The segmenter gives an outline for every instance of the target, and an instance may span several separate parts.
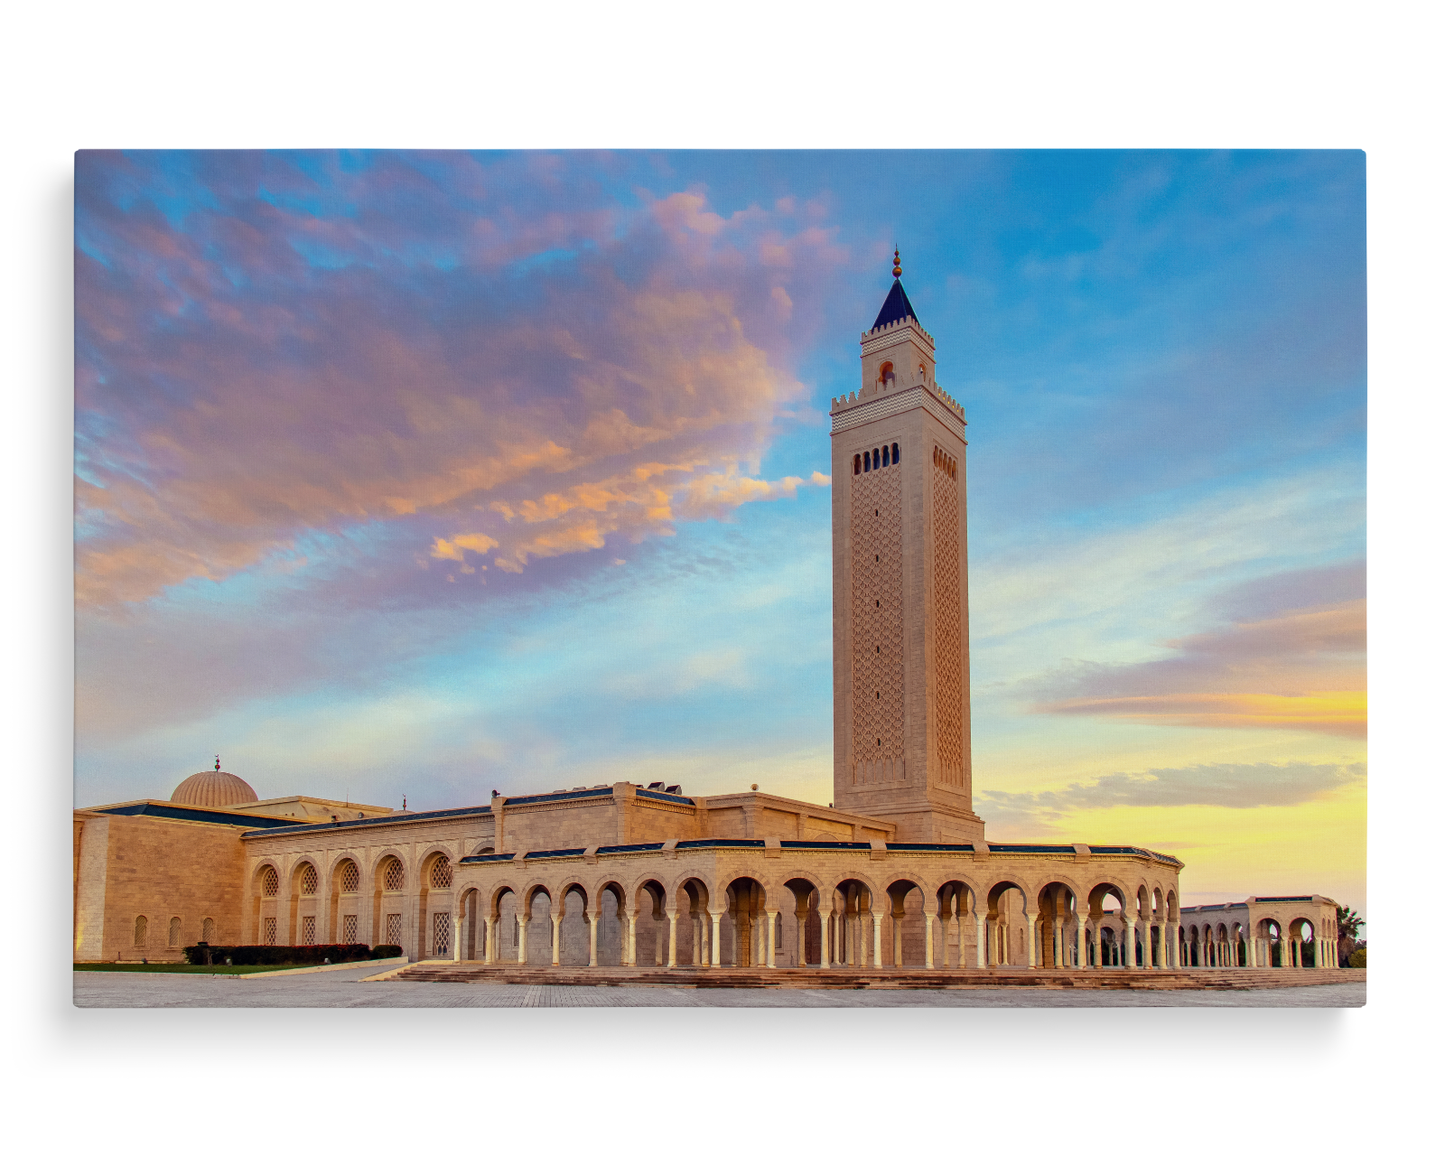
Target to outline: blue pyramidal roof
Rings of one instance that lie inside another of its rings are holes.
[[[911,317],[917,322],[918,319],[899,280],[895,279],[873,326],[874,329]]]

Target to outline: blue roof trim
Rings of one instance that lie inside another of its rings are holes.
[[[1107,845],[1103,846],[1089,845],[1090,854],[1116,854],[1133,855],[1152,858],[1183,867],[1182,861],[1174,857],[1139,847],[1118,845]]]
[[[491,806],[485,806],[447,809],[424,812],[403,812],[357,820],[342,820],[337,822],[311,823],[302,823],[290,829],[300,832],[327,830],[405,822],[440,819],[491,813]]]
[[[1061,853],[1074,854],[1074,847],[1070,845],[1014,844],[998,844],[988,843],[989,852],[1008,853],[1025,853],[1036,854],[1041,853],[1050,854]]]
[[[659,792],[642,789],[638,789],[635,797],[653,799],[672,802],[679,802],[689,805],[696,806],[694,799],[676,794],[671,794],[664,792]]]
[[[607,854],[654,851],[660,850],[665,845],[661,842],[602,846],[598,848],[598,854]]]
[[[558,791],[545,794],[508,798],[504,801],[506,806],[563,801],[574,799],[606,796],[610,796],[613,792],[611,787],[573,791]]]
[[[576,848],[572,849],[556,849],[526,852],[523,857],[528,860],[550,858],[573,857],[580,857],[585,853],[585,848]]]
[[[1305,895],[1303,896],[1263,896],[1255,897],[1255,902],[1307,902],[1313,900],[1313,895]]]
[[[466,856],[459,859],[459,863],[482,863],[508,861],[512,860],[515,856],[515,852],[511,853],[498,853],[482,855]]]
[[[830,849],[871,850],[871,843],[865,842],[834,842],[822,840],[808,841],[796,841],[783,840],[779,842],[782,848],[801,849]]]
[[[736,848],[762,848],[766,845],[763,839],[703,839],[699,840],[680,841],[676,845],[677,849]]]
[[[288,830],[305,829],[305,821],[275,816],[256,815],[252,816],[234,813],[200,810],[179,806],[148,803],[139,803],[130,805],[84,808],[99,813],[127,816],[148,816],[222,825],[255,828],[284,828]]]
[[[920,850],[950,852],[974,852],[974,844],[915,843],[886,843],[888,850]]]

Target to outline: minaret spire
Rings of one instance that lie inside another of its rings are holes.
[[[893,267],[893,276],[896,280],[901,278],[901,263],[899,255],[899,249],[895,247]]]

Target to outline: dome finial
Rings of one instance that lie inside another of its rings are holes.
[[[215,758],[215,770],[220,772],[220,763],[219,754]]]
[[[899,255],[899,251],[895,246],[893,273],[895,279],[901,278],[901,263]]]

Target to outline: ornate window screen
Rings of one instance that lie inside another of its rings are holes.
[[[314,865],[308,862],[303,866],[299,878],[300,892],[304,895],[313,895],[317,892],[318,884],[318,874]]]
[[[148,922],[146,916],[137,916],[134,925],[134,936],[133,945],[136,947],[145,947],[147,942]]]
[[[452,886],[453,878],[453,866],[446,857],[438,857],[434,862],[431,872],[431,887],[435,889],[448,889]]]
[[[389,913],[386,917],[386,933],[384,942],[389,945],[400,945],[401,935],[401,915],[397,913]]]
[[[181,929],[181,919],[178,917],[172,917],[169,922],[168,937],[168,946],[173,948],[180,946]]]
[[[450,955],[451,949],[451,917],[449,912],[434,912],[433,917],[433,955],[442,957]]]
[[[347,944],[354,944],[358,942],[358,917],[355,915],[345,915],[343,918],[343,942]]]
[[[303,945],[314,945],[316,941],[316,921],[315,916],[308,915],[302,917],[301,941]]]
[[[384,891],[399,891],[403,889],[405,878],[404,868],[399,860],[393,857],[388,860],[383,871]]]
[[[263,921],[263,945],[272,946],[276,945],[277,922],[275,917],[266,917]]]
[[[340,874],[341,892],[346,893],[354,893],[360,890],[360,870],[354,860],[347,859],[342,866]]]
[[[215,933],[215,924],[214,919],[208,917],[203,920],[201,942],[209,943],[213,940]]]
[[[263,896],[270,898],[277,896],[279,889],[279,879],[274,867],[268,866],[263,869],[260,878],[260,888]]]

